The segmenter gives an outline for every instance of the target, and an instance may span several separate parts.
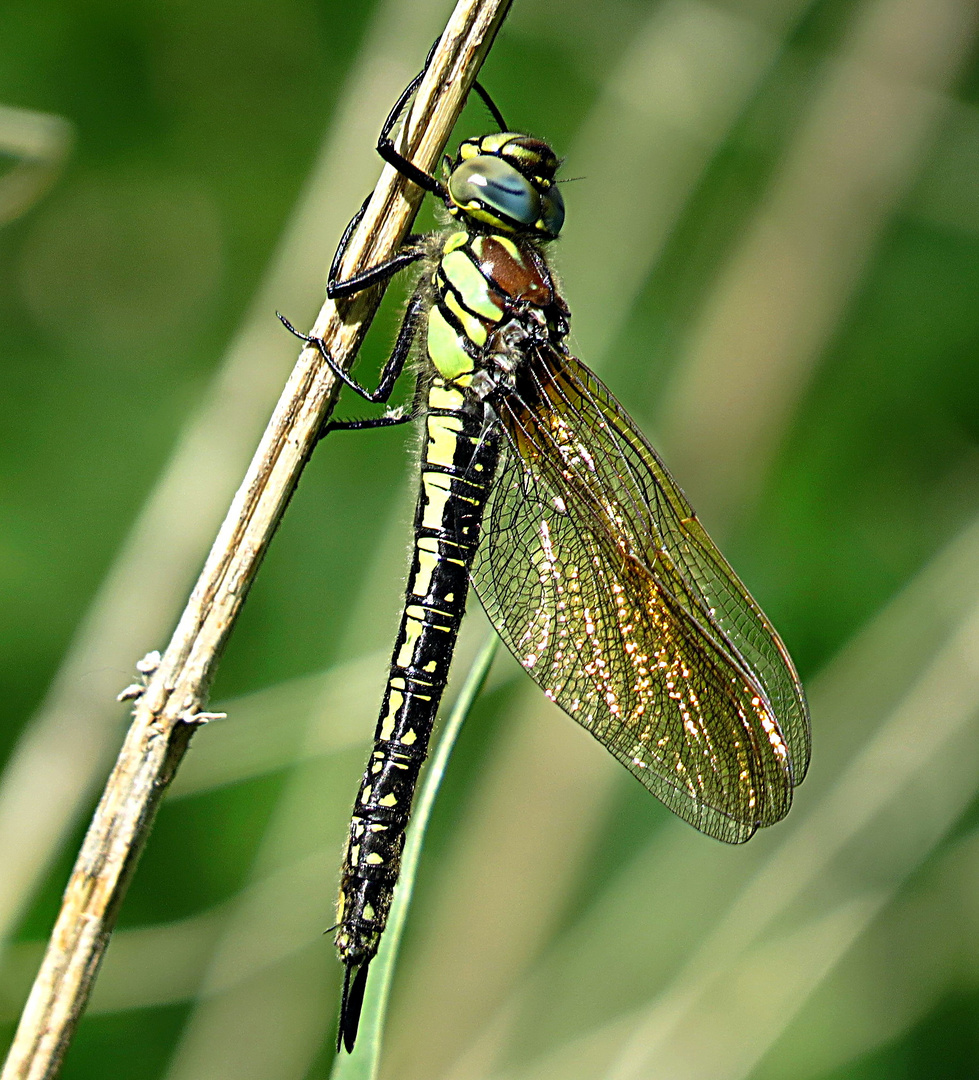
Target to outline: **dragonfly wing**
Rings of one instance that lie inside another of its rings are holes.
[[[737,843],[786,814],[797,777],[793,755],[808,756],[808,727],[804,699],[789,658],[769,623],[705,533],[655,453],[602,384],[575,359],[552,349],[528,356],[517,387],[496,403],[506,446],[484,525],[484,538],[473,569],[474,587],[502,638],[546,694],[599,739],[651,792],[702,832]]]
[[[808,708],[801,682],[789,654],[774,627],[700,523],[682,491],[658,455],[602,382],[578,359],[557,354],[541,358],[544,369],[540,380],[566,407],[574,402],[586,422],[579,425],[584,444],[612,445],[615,449],[596,459],[600,467],[621,471],[620,486],[632,490],[624,505],[633,513],[632,525],[640,536],[644,528],[655,544],[661,544],[685,583],[684,593],[693,597],[695,607],[717,626],[764,689],[788,745],[796,786],[805,778],[810,756],[810,728]]]

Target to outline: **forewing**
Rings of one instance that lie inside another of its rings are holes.
[[[528,357],[517,389],[497,402],[505,435],[503,456],[472,575],[478,595],[502,638],[547,695],[596,736],[649,789],[679,815],[707,833],[735,843],[787,813],[794,781],[791,754],[808,755],[807,719],[801,689],[781,642],[692,514],[691,508],[644,438],[598,380],[573,358],[549,350]],[[775,716],[785,706],[793,738],[784,737]]]

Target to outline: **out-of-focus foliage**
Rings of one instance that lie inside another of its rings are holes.
[[[814,766],[788,821],[742,849],[725,849],[676,822],[505,662],[467,726],[434,811],[387,1036],[389,1077],[837,1080],[964,1078],[979,1074],[979,623],[979,73],[973,0],[518,0],[482,75],[512,126],[546,136],[566,157],[568,224],[556,254],[574,316],[575,345],[644,425],[786,640],[813,695]],[[60,167],[38,178],[37,199],[0,230],[3,431],[0,563],[3,706],[0,751],[13,761],[128,534],[250,311],[316,162],[352,115],[376,132],[388,105],[367,95],[394,61],[416,67],[450,5],[283,0],[243,4],[27,0],[0,5],[0,105],[47,115]],[[324,927],[329,926],[340,846],[382,683],[407,543],[410,434],[332,435],[306,471],[222,663],[213,701],[231,716],[198,734],[132,884],[98,990],[64,1066],[66,1079],[311,1080],[328,1075],[338,971]],[[108,757],[101,752],[86,806],[37,852],[36,884],[4,872],[13,786],[0,774],[0,912],[18,910],[0,972],[0,1023],[10,1036]],[[332,249],[327,245],[296,288],[273,285],[264,318],[275,342],[274,308],[307,322]],[[365,382],[379,369],[399,315],[395,287],[357,369]],[[176,613],[189,582],[160,560],[140,572]],[[27,151],[0,107],[0,184]],[[432,23],[394,57],[378,49],[396,18]],[[163,629],[123,653],[109,683],[122,689],[141,650],[166,643]],[[107,675],[93,667],[55,684],[67,702]],[[41,767],[23,819],[58,799]],[[351,191],[337,208],[335,237],[361,196]],[[475,104],[461,122],[469,135],[487,123]],[[116,746],[125,720],[105,698]],[[363,416],[370,407],[343,399],[340,411]]]

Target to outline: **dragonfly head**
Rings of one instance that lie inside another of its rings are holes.
[[[448,161],[448,212],[480,227],[547,240],[556,239],[564,222],[565,212],[563,198],[553,178],[560,162],[546,142],[529,136],[505,132],[467,140],[461,144],[455,162]]]

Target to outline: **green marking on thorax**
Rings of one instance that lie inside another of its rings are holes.
[[[427,347],[429,356],[439,373],[449,382],[457,380],[460,376],[473,371],[474,363],[461,344],[458,335],[448,323],[437,307],[430,310],[427,337]]]
[[[469,238],[469,234],[464,231],[457,231],[448,236],[443,246],[443,254],[447,254],[461,247],[465,246]]]
[[[480,139],[480,152],[487,153],[492,153],[498,150],[513,138],[513,134],[509,132],[502,132],[485,136]]]
[[[460,295],[463,302],[470,311],[494,321],[499,321],[502,317],[502,309],[490,298],[488,282],[464,250],[452,250],[441,259],[441,266],[444,274]]]
[[[483,322],[463,307],[451,291],[446,291],[444,301],[446,305],[459,321],[467,338],[480,348],[484,345],[487,339],[487,331]]]

